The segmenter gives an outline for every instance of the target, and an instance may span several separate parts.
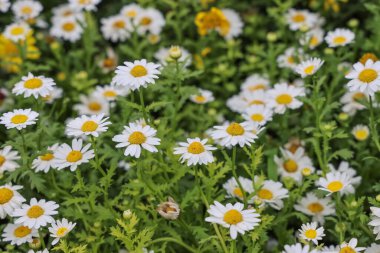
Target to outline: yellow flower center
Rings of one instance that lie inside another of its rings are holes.
[[[187,149],[189,153],[195,154],[199,154],[204,152],[205,150],[203,144],[199,142],[195,141],[196,142],[193,142],[189,145]]]
[[[132,144],[143,144],[146,140],[147,139],[145,135],[141,132],[140,131],[136,131],[131,134],[130,135],[128,139],[128,143],[129,142]]]
[[[0,166],[1,166],[6,162],[6,158],[4,156],[0,155]]]
[[[227,127],[226,132],[231,135],[234,136],[238,136],[243,135],[245,131],[243,127],[239,124],[234,122],[235,123],[232,123]]]
[[[19,115],[15,115],[11,118],[11,122],[14,124],[20,124],[24,123],[28,120],[28,116],[21,114],[17,114]]]
[[[51,153],[46,153],[46,154],[39,156],[40,159],[44,161],[49,161],[53,159],[54,157],[55,156]]]
[[[376,70],[372,69],[365,69],[361,71],[358,77],[359,80],[365,83],[369,83],[375,80],[378,76],[378,74]]]
[[[201,35],[205,35],[210,30],[217,29],[220,34],[224,36],[227,35],[230,30],[230,24],[228,20],[220,9],[214,8],[207,12],[202,12],[198,13],[195,20],[195,24],[197,25],[199,34]]]
[[[136,17],[137,13],[135,10],[131,10],[127,12],[127,16],[132,18]]]
[[[319,42],[318,38],[316,36],[312,36],[309,43],[311,43],[309,45],[313,47],[317,45]]]
[[[264,189],[260,189],[257,194],[260,199],[271,200],[273,198],[273,194],[270,190]]]
[[[30,89],[36,89],[41,87],[43,83],[41,79],[37,78],[32,78],[30,79],[26,81],[25,80],[24,86],[25,88]]]
[[[346,37],[342,36],[338,36],[333,39],[334,44],[342,44],[346,42],[347,41]]]
[[[349,246],[348,246],[341,248],[342,249],[338,252],[341,253],[356,253],[356,251]]]
[[[241,198],[243,198],[243,194],[242,190],[238,187],[233,190],[233,194]]]
[[[339,181],[334,181],[330,182],[327,186],[327,189],[331,191],[332,192],[336,192],[340,191],[343,187],[343,183]]]
[[[279,104],[290,104],[293,100],[292,96],[291,96],[287,94],[282,94],[278,96],[277,95],[276,102]]]
[[[30,234],[32,230],[26,226],[21,226],[17,228],[16,228],[13,233],[15,237],[20,238],[22,238]]]
[[[116,97],[117,95],[118,94],[114,91],[112,90],[108,90],[103,93],[104,96],[109,98],[110,97]]]
[[[61,227],[57,230],[56,235],[60,237],[61,237],[65,235],[67,230],[69,229],[65,227]]]
[[[305,237],[309,238],[310,239],[315,239],[317,236],[317,234],[316,230],[312,229],[308,229],[310,230],[305,231]]]
[[[298,164],[296,163],[297,162],[291,159],[289,159],[285,161],[283,165],[284,168],[287,172],[292,173],[296,172],[298,169]]]
[[[264,105],[264,102],[260,100],[253,100],[249,102],[249,105]]]
[[[304,69],[304,73],[308,75],[314,74],[313,73],[315,66],[313,65],[311,65],[309,66]]]
[[[258,122],[262,122],[264,120],[264,116],[261,114],[252,114],[251,117],[252,120]]]
[[[360,140],[364,140],[368,137],[368,133],[367,131],[363,129],[360,129],[356,131],[355,134],[356,139]]]
[[[358,100],[360,100],[364,98],[365,97],[364,93],[360,92],[356,92],[352,97],[353,99],[357,101]]]
[[[140,21],[140,25],[146,26],[151,24],[152,20],[151,18],[147,17],[143,17]]]
[[[223,220],[227,223],[231,225],[234,225],[240,223],[242,220],[243,222],[243,217],[241,213],[238,210],[232,209],[228,211],[224,214]]]
[[[4,187],[5,188],[0,188],[0,204],[2,205],[7,203],[11,200],[14,195],[13,191],[9,189]]]
[[[102,105],[100,103],[96,102],[91,102],[88,104],[88,108],[92,111],[100,111],[102,109]]]
[[[114,22],[113,27],[117,29],[124,29],[125,27],[125,22],[121,20],[117,20],[119,21]]]
[[[68,23],[64,23],[62,26],[62,29],[67,32],[70,32],[74,30],[75,28],[75,24],[72,22],[66,22]]]
[[[43,215],[45,211],[44,210],[44,209],[37,205],[33,205],[35,206],[30,207],[28,211],[27,212],[27,216],[30,218],[38,218]]]
[[[103,67],[110,68],[115,66],[115,60],[112,58],[108,58],[104,59],[103,63]]]
[[[16,27],[13,27],[10,32],[11,34],[15,36],[20,35],[24,33],[24,28],[20,26]]]
[[[88,121],[87,121],[82,125],[81,130],[84,132],[93,132],[93,131],[97,130],[98,126],[98,124],[94,121],[90,120]]]
[[[306,168],[302,169],[302,174],[305,176],[309,176],[311,173],[311,169],[309,168]]]
[[[320,213],[324,210],[324,208],[320,203],[316,202],[312,203],[310,203],[307,207],[309,211],[315,214]]]
[[[83,156],[81,152],[76,150],[72,150],[74,151],[70,151],[66,158],[67,162],[73,163],[78,161],[82,159]]]
[[[79,4],[83,5],[87,5],[91,3],[91,0],[79,0]]]
[[[24,6],[21,10],[22,13],[28,15],[30,15],[32,13],[33,9],[29,6]]]
[[[147,69],[143,66],[141,65],[137,65],[135,66],[130,70],[130,74],[135,77],[141,77],[146,76],[148,72],[147,73]]]
[[[293,16],[292,18],[293,22],[298,23],[304,22],[306,18],[305,17],[302,13],[298,13],[294,15]]]
[[[262,89],[264,89],[267,87],[263,84],[257,84],[249,86],[249,88],[247,88],[251,91],[254,91]]]
[[[195,95],[194,100],[199,103],[203,103],[207,100],[206,99],[204,96],[200,95],[196,96]]]
[[[295,60],[293,56],[289,56],[287,59],[288,63],[293,64],[295,63]]]

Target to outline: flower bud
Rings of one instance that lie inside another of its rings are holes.
[[[132,212],[129,208],[127,211],[126,209],[123,213],[123,218],[126,219],[130,219],[131,218],[133,213]]]
[[[302,171],[302,175],[305,176],[307,176],[311,175],[311,169],[309,168],[304,168]]]
[[[324,51],[325,54],[328,55],[333,55],[334,53],[334,49],[330,48],[325,48]]]
[[[376,199],[379,203],[380,201],[380,194],[379,194],[376,196]]]
[[[354,28],[358,26],[359,25],[359,21],[356,19],[350,19],[348,22],[348,26],[352,28]]]
[[[176,220],[178,217],[180,213],[180,209],[178,204],[170,197],[169,197],[167,202],[164,202],[158,205],[157,210],[160,215],[164,218],[170,220]]]
[[[39,249],[41,246],[41,242],[39,238],[33,238],[32,242],[29,243],[29,247],[32,249]]]
[[[171,48],[169,50],[169,56],[173,59],[177,60],[182,56],[182,52],[180,47],[178,46],[171,46]]]
[[[277,34],[278,33],[272,32],[268,32],[266,37],[269,42],[274,42],[278,39]]]
[[[339,120],[344,121],[346,121],[349,117],[350,116],[346,113],[343,112],[338,115]]]

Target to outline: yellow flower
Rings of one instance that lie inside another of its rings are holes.
[[[209,31],[214,30],[216,30],[223,36],[227,35],[230,29],[230,24],[229,22],[221,10],[217,8],[213,7],[210,11],[203,12],[199,12],[196,17],[195,19],[195,23],[198,28],[198,33],[202,36],[206,35]]]
[[[1,33],[0,35],[0,67],[6,71],[12,73],[16,73],[20,71],[20,66],[22,62],[22,57],[18,45],[5,37]],[[26,59],[39,59],[40,55],[39,49],[35,45],[36,41],[31,32],[27,37],[26,42],[25,49],[26,47],[26,56],[25,54]]]

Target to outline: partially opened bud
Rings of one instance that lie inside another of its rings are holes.
[[[180,213],[180,209],[178,204],[170,197],[169,197],[167,202],[164,202],[158,205],[157,210],[158,212],[163,218],[171,220],[176,220],[178,217]]]
[[[182,56],[182,52],[179,46],[171,46],[170,50],[169,51],[169,56],[174,59],[176,60],[180,58]]]

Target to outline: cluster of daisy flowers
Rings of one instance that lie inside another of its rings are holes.
[[[311,110],[309,100],[317,85],[318,78],[324,74],[330,63],[319,57],[316,50],[326,44],[328,49],[340,50],[355,45],[355,33],[347,28],[336,28],[325,32],[326,23],[322,15],[307,10],[289,9],[283,19],[298,41],[275,57],[278,67],[286,72],[288,78],[282,79],[265,72],[251,71],[243,81],[236,84],[240,92],[227,99],[226,106],[231,112],[217,119],[211,128],[194,133],[187,132],[168,145],[157,115],[147,112],[143,100],[145,90],[160,93],[151,86],[165,86],[167,81],[174,81],[179,88],[173,90],[174,96],[181,96],[180,84],[184,73],[199,61],[185,42],[180,46],[159,45],[148,57],[135,60],[128,58],[119,65],[119,50],[114,46],[106,47],[105,57],[97,60],[97,66],[106,77],[104,84],[97,84],[79,94],[75,103],[67,106],[77,115],[67,118],[61,135],[68,141],[49,141],[49,145],[41,148],[30,160],[30,169],[42,175],[55,171],[80,175],[82,168],[93,166],[103,172],[99,160],[99,142],[112,140],[112,148],[120,159],[119,166],[129,169],[130,165],[120,157],[139,163],[152,158],[169,163],[172,157],[181,163],[199,192],[207,211],[202,220],[212,225],[224,250],[226,242],[231,243],[231,253],[236,247],[236,241],[243,242],[265,227],[269,215],[289,216],[294,214],[307,222],[297,225],[294,233],[293,244],[287,243],[281,249],[283,253],[333,253],[379,252],[380,244],[366,245],[358,240],[359,234],[342,233],[338,244],[331,244],[334,231],[329,226],[344,206],[343,202],[354,196],[363,179],[358,170],[359,164],[343,158],[328,164],[327,157],[318,157],[318,162],[312,158],[317,145],[313,140],[294,138],[276,148],[272,158],[275,175],[243,173],[243,168],[247,171],[249,161],[237,159],[237,151],[241,157],[257,147],[257,142],[272,143],[271,131],[290,114]],[[11,4],[8,0],[0,0],[0,12],[12,11],[13,23],[5,26],[1,35],[21,49],[28,44],[36,29],[45,29],[53,39],[65,43],[75,43],[86,38],[86,30],[94,21],[94,13],[100,9],[101,0],[71,0],[52,9],[51,26],[42,18],[43,5],[35,0],[18,0]],[[45,248],[46,234],[49,233],[49,243],[54,246],[77,225],[65,218],[57,219],[61,208],[57,202],[33,197],[27,202],[21,185],[10,183],[0,186],[0,218],[8,221],[3,230],[2,241],[15,245],[43,243],[43,253],[51,249]],[[55,105],[57,100],[69,95],[52,78],[39,74],[39,69],[27,73],[21,72],[12,89],[0,88],[0,124],[8,132],[20,135],[22,140],[33,129],[39,129],[43,117],[48,117],[40,106],[41,102]],[[136,41],[140,37],[146,37],[152,45],[159,43],[164,29],[171,29],[171,20],[157,9],[131,3],[121,7],[117,14],[101,18],[99,30],[104,39],[113,45]],[[344,62],[337,65],[342,90],[339,94],[342,107],[338,118],[353,117],[361,110],[377,108],[376,95],[380,88],[380,62],[374,54],[366,54],[354,64]],[[212,7],[198,12],[193,18],[193,26],[202,41],[218,36],[231,45],[244,31],[245,25],[239,13],[232,9]],[[25,148],[19,150],[7,144],[0,149],[0,175],[6,177],[28,165],[23,161],[28,155]],[[205,169],[220,163],[227,167],[232,175],[222,179],[217,190],[221,196],[205,196],[199,177]],[[132,104],[142,118],[133,122],[130,117],[120,128],[114,110],[120,100],[134,100],[138,94],[142,105]],[[220,102],[217,89],[197,87],[186,98],[200,108],[209,103]],[[158,215],[172,222],[184,222],[181,218],[181,205],[168,196],[168,201],[162,202],[157,207]],[[376,240],[380,239],[380,207],[370,206],[371,216],[363,225],[367,233],[376,235]],[[365,143],[376,125],[374,121],[370,127],[363,124],[352,126],[351,137],[357,141]],[[172,80],[165,80],[168,70],[176,70]],[[318,135],[310,137],[322,138],[326,146],[327,137]],[[37,106],[25,107],[32,100]],[[337,221],[335,231],[341,229]],[[318,126],[320,115],[316,115]],[[181,100],[171,102],[181,104]],[[323,146],[327,153],[329,147]]]

